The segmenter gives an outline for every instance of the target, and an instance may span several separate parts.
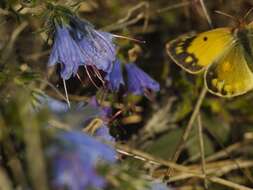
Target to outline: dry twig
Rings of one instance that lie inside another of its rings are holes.
[[[206,172],[206,168],[205,153],[204,147],[203,132],[203,128],[201,118],[200,112],[198,115],[198,126],[197,124],[198,128],[199,142],[200,150],[201,158],[202,168],[202,172],[205,177],[204,179],[204,183],[205,189],[208,189],[207,183]]]
[[[197,102],[194,108],[194,110],[189,121],[185,130],[182,137],[181,138],[176,150],[176,151],[172,159],[175,163],[177,161],[180,155],[180,154],[184,148],[185,143],[188,138],[189,135],[192,129],[194,123],[198,114],[202,103],[205,97],[207,92],[207,88],[204,86],[199,97]]]
[[[108,31],[113,31],[121,29],[129,26],[134,24],[143,19],[144,19],[143,31],[145,31],[147,29],[149,18],[149,13],[148,11],[149,7],[149,3],[147,2],[142,2],[133,7],[128,11],[126,16],[123,18],[118,20],[117,22],[103,28],[103,30]],[[142,8],[144,8],[144,10],[136,15],[135,17],[131,18],[133,14],[137,12],[139,10],[143,10]]]
[[[212,177],[201,174],[201,169],[199,165],[189,166],[188,167],[173,163],[173,162],[168,161],[158,158],[155,157],[147,153],[145,153],[139,150],[134,149],[124,145],[118,144],[115,145],[117,151],[122,154],[127,155],[139,160],[151,163],[152,164],[160,166],[165,166],[173,169],[179,172],[180,173],[174,176],[173,176],[169,179],[169,183],[170,182],[187,179],[188,178],[197,178],[204,179],[206,178],[210,181],[214,183],[222,185],[233,189],[248,190],[252,190],[252,189],[242,185],[223,179],[219,177],[213,176]],[[218,169],[217,168],[218,167],[219,169],[223,169],[223,173],[226,169],[227,172],[230,171],[234,169],[238,169],[237,164],[236,167],[231,167],[231,165],[235,166],[235,163],[229,160],[230,161],[219,163],[219,166],[209,171],[208,168],[208,164],[207,167],[206,174],[210,175],[211,174],[217,174]],[[246,162],[242,161],[239,162],[241,167],[252,167],[253,165],[253,161],[244,161]],[[218,165],[215,163],[213,163],[213,165]],[[226,168],[223,167],[226,166]]]

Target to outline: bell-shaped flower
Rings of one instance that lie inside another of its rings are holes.
[[[127,82],[128,92],[132,93],[136,95],[144,95],[148,92],[146,91],[152,91],[156,92],[160,90],[160,86],[158,82],[157,82],[153,79],[146,73],[134,64],[132,63],[128,63],[130,64],[126,64],[125,66],[127,73]]]
[[[53,47],[51,52],[48,64],[50,66],[54,65],[58,63],[61,65],[61,77],[65,80],[69,79],[71,76],[76,74],[79,66],[84,63],[85,59],[85,55],[83,53],[81,49],[76,42],[72,37],[70,33],[70,28],[67,26],[61,26],[57,25],[55,30]]]
[[[76,17],[72,17],[70,20],[70,25],[72,28],[73,37],[78,44],[82,51],[85,56],[85,65],[95,66],[96,69],[101,70],[107,73],[111,71],[114,60],[115,62],[116,56],[116,48],[114,43],[113,42],[113,35],[110,33],[99,31],[97,30],[89,23]]]
[[[118,59],[114,62],[112,70],[109,74],[108,77],[109,89],[113,91],[118,91],[120,87],[120,85],[124,85],[124,82],[122,74],[121,65],[121,63]]]

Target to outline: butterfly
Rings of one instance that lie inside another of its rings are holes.
[[[204,77],[205,85],[210,93],[223,97],[232,97],[244,94],[253,89],[253,22],[248,24],[241,20],[237,20],[237,24],[236,27],[225,27],[213,29],[197,34],[193,33],[182,35],[166,44],[166,51],[175,63],[188,72],[194,74],[204,72]]]

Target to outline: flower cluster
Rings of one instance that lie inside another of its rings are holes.
[[[72,15],[68,17],[67,21],[63,23],[55,23],[53,42],[53,46],[48,63],[49,66],[59,64],[61,77],[64,81],[75,76],[79,77],[78,73],[79,67],[83,67],[92,83],[94,75],[103,82],[104,87],[106,87],[112,92],[118,92],[121,88],[126,86],[127,92],[137,95],[146,95],[147,92],[152,91],[157,92],[160,88],[159,84],[146,73],[133,63],[124,64],[124,66],[116,56],[116,47],[114,43],[114,34],[96,30],[90,23]],[[88,106],[94,107],[97,111],[98,116],[101,122],[99,127],[91,128],[94,126],[88,125],[95,118],[87,116],[79,123],[69,131],[61,131],[56,134],[54,138],[54,143],[48,148],[47,153],[53,173],[53,180],[52,184],[55,189],[71,189],[75,190],[91,188],[102,188],[105,184],[105,180],[97,171],[98,163],[111,163],[115,162],[116,154],[114,149],[103,143],[105,141],[114,143],[115,139],[110,135],[108,126],[109,119],[112,114],[111,108],[105,107],[101,107],[98,103],[96,98],[91,98]],[[38,99],[42,104],[47,105],[50,110],[58,115],[65,114],[70,110],[68,105],[64,102],[60,102],[50,97],[46,96]],[[88,131],[92,131],[92,137],[80,130]],[[126,73],[127,79],[124,81],[123,72],[123,68]],[[79,112],[83,106],[76,106],[80,108]]]
[[[129,64],[125,64],[125,67],[127,75],[127,91],[136,95],[145,95],[147,91],[152,91],[156,92],[160,90],[160,85],[146,73],[138,67],[133,63],[127,63]],[[109,75],[109,88],[114,91],[118,91],[120,87],[120,85],[125,85],[123,78],[121,67],[121,63],[118,61],[116,61],[110,74]]]
[[[98,163],[111,163],[115,162],[116,154],[114,150],[109,146],[104,144],[89,136],[84,133],[77,131],[58,131],[53,140],[55,141],[47,150],[47,156],[50,161],[50,164],[53,172],[52,177],[53,178],[52,183],[54,189],[64,189],[81,190],[92,187],[93,188],[102,188],[106,183],[105,179],[97,173],[97,169]]]
[[[77,17],[73,16],[69,18],[69,24],[57,24],[55,28],[54,37],[54,42],[51,54],[49,60],[48,65],[50,66],[54,65],[58,63],[61,65],[61,77],[65,80],[69,79],[72,76],[76,75],[79,67],[82,66],[86,67],[89,66],[96,72],[101,69],[104,72],[108,73],[112,70],[112,65],[116,58],[116,53],[115,46],[113,42],[113,35],[109,33],[99,31],[94,29],[92,25],[87,22],[81,20]]]
[[[83,190],[89,188],[101,188],[106,185],[106,181],[102,175],[98,171],[98,167],[110,164],[116,162],[116,153],[114,148],[108,145],[104,144],[104,142],[115,142],[114,138],[110,135],[108,127],[104,123],[95,130],[92,137],[81,131],[82,127],[87,121],[93,119],[92,114],[86,114],[79,121],[75,121],[75,124],[67,123],[72,127],[68,131],[64,130],[55,130],[55,134],[51,136],[51,143],[46,148],[46,154],[52,173],[52,180],[50,180],[53,189],[62,189]],[[67,103],[57,100],[49,96],[39,93],[35,93],[34,98],[33,111],[39,111],[43,108],[47,108],[57,116],[61,117],[72,112],[74,110],[79,113],[83,113],[83,111],[91,111],[92,108],[98,112],[96,116],[105,117],[107,112],[99,107],[96,99],[92,98],[90,103],[85,106],[78,104],[71,109],[69,109]],[[51,127],[44,129],[53,129]],[[77,124],[78,126],[71,126]]]
[[[80,19],[75,16],[69,17],[69,23],[56,26],[54,38],[54,43],[48,65],[51,66],[59,63],[61,66],[61,77],[65,80],[69,79],[72,76],[76,76],[79,66],[84,66],[89,77],[93,82],[92,76],[90,72],[94,73],[104,84],[106,80],[108,85],[107,85],[110,90],[116,92],[121,88],[119,87],[125,85],[122,73],[122,64],[116,57],[116,47],[113,42],[114,36],[110,33],[95,30],[93,26],[89,23]],[[134,64],[130,63],[131,64],[125,64],[127,75],[127,88],[128,92],[138,95],[144,95],[147,90],[155,91],[156,92],[160,90],[159,84],[143,71]],[[107,73],[103,79],[101,72]]]

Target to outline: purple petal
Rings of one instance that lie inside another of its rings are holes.
[[[113,91],[118,91],[120,87],[120,85],[124,85],[124,82],[122,74],[121,65],[120,61],[118,60],[117,59],[114,63],[112,70],[109,74],[109,88]]]
[[[169,190],[169,188],[165,185],[167,184],[157,182],[153,182],[151,185],[151,190]]]
[[[79,66],[85,63],[85,57],[82,51],[75,41],[73,39],[71,35],[70,36],[69,28],[65,27],[60,27],[59,25],[56,29],[54,41],[53,49],[50,56],[49,62],[49,66],[59,63],[61,64],[61,77],[66,80],[70,78],[71,76],[76,74]]]
[[[88,65],[92,65],[96,66],[97,69],[102,70],[105,72],[110,72],[112,67],[112,65],[116,58],[116,50],[115,45],[113,42],[113,35],[109,33],[95,30],[93,26],[92,26],[88,23],[76,17],[73,17],[71,21],[72,31],[75,40],[79,45],[81,47],[84,54],[86,58],[86,60],[85,64]]]
[[[115,142],[115,140],[110,134],[109,129],[106,125],[102,125],[102,126],[98,128],[95,132],[95,135],[94,136],[104,141],[113,142]]]
[[[141,95],[144,94],[146,89],[157,92],[158,91],[160,90],[160,86],[159,83],[158,83],[142,70],[135,65],[135,64],[130,63],[125,65],[126,67],[126,68],[128,79],[127,78],[128,91],[132,93],[137,95]]]
[[[52,159],[51,165],[53,168],[53,186],[57,189],[65,189],[63,188],[78,190],[82,190],[91,187],[100,188],[104,187],[105,183],[105,179],[97,173],[96,167],[98,163],[101,163],[101,161],[109,163],[115,161],[116,152],[109,146],[104,144],[89,136],[82,132],[76,131],[58,131],[54,137],[54,143],[47,150],[47,156]]]

